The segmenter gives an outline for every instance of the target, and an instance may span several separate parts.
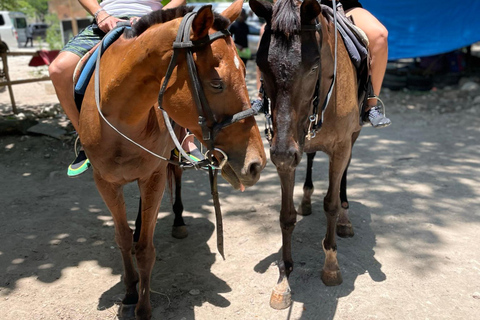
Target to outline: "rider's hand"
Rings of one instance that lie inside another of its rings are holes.
[[[137,23],[140,18],[141,17],[131,17],[129,21],[130,21],[130,25],[132,26]]]
[[[117,23],[121,21],[126,21],[114,17],[109,15],[107,12],[103,11],[97,16],[97,24],[100,29],[104,32],[107,33],[111,30],[116,27]]]

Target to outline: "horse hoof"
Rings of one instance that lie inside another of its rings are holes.
[[[337,224],[336,228],[336,232],[339,237],[345,238],[349,238],[354,236],[354,232],[353,228],[351,224]]]
[[[173,237],[177,239],[183,239],[187,237],[188,236],[188,232],[186,226],[173,226],[172,229],[172,237]]]
[[[291,292],[282,292],[284,293],[274,291],[273,289],[270,300],[270,306],[274,309],[278,310],[282,310],[288,308],[291,304],[292,303],[291,296]]]
[[[307,216],[312,214],[312,208],[311,204],[302,202],[297,211],[297,214],[303,216]]]
[[[139,305],[136,310],[136,320],[150,320],[152,317],[152,312],[151,307],[147,306],[143,306]]]
[[[135,312],[136,304],[123,304],[123,302],[120,306],[118,314],[119,318],[120,319],[124,320],[131,319],[135,319]]]
[[[322,268],[321,274],[321,278],[323,282],[326,286],[335,286],[340,285],[343,281],[342,276],[340,270],[334,271],[327,271],[323,269]]]

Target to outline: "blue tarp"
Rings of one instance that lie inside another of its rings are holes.
[[[389,32],[389,59],[394,60],[402,58],[410,58],[434,55],[447,52],[470,45],[480,40],[480,0],[461,0],[457,1],[437,0],[360,0],[363,6],[373,14],[385,25]]]

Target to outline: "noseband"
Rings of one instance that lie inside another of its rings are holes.
[[[208,149],[207,155],[210,161],[209,165],[214,165],[213,152],[214,150],[222,153],[223,159],[221,163],[214,167],[221,168],[225,164],[228,159],[226,153],[214,146],[214,142],[217,135],[222,129],[244,119],[258,114],[259,108],[255,109],[251,108],[237,113],[219,122],[211,109],[207,100],[199,78],[195,62],[193,58],[193,52],[197,49],[209,44],[218,39],[230,36],[229,30],[221,30],[194,41],[190,40],[190,32],[193,21],[197,13],[191,12],[186,14],[181,22],[173,47],[174,51],[167,70],[163,84],[159,93],[158,100],[159,107],[163,114],[168,128],[177,147],[184,157],[189,158],[181,146],[173,132],[168,116],[162,106],[164,94],[173,71],[177,64],[177,57],[181,51],[185,51],[189,76],[191,81],[191,89],[199,117],[198,122],[202,130],[202,137],[206,144]],[[196,162],[192,165],[198,165]]]

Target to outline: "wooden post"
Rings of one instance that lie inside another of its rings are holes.
[[[73,9],[72,5],[71,0],[69,0],[69,6],[70,14],[72,21],[71,19],[72,27],[72,31],[74,36],[78,34],[78,26],[77,21],[73,13],[74,12]]]
[[[7,84],[9,92],[12,105],[12,110],[14,114],[17,114],[18,113],[15,102],[15,98],[14,98],[12,86],[10,80],[8,68],[7,57],[7,53],[5,52],[1,52],[1,56],[3,64],[3,68]]]

